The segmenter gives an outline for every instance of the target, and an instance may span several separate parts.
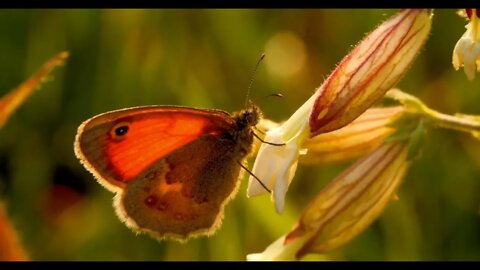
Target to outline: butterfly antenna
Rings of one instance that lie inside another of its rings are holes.
[[[239,161],[237,159],[237,163],[253,177],[257,180],[260,185],[269,193],[271,194],[271,190],[267,187],[266,186],[258,177],[253,174],[253,172],[252,172]]]
[[[253,102],[257,104],[258,103],[259,103],[265,99],[268,98],[272,97],[283,98],[283,94],[279,93],[273,93],[268,95],[255,99]]]
[[[265,53],[262,53],[262,54],[257,62],[254,70],[251,76],[251,78],[249,86],[247,90],[246,100],[245,103],[245,107],[247,107],[248,106],[249,98],[250,91],[254,81],[256,73],[258,69],[259,65],[264,58],[265,58]]]

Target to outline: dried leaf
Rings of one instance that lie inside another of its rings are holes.
[[[15,111],[34,91],[34,90],[39,88],[41,84],[55,67],[63,63],[66,58],[68,58],[68,52],[61,52],[49,60],[34,74],[27,80],[25,81],[19,86],[3,97],[0,101],[0,129],[5,124],[8,119]]]

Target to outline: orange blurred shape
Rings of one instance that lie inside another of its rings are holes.
[[[0,203],[0,261],[24,261],[29,260],[17,237],[16,232],[13,227],[9,220],[4,207],[2,203]]]
[[[63,63],[63,62],[68,56],[68,52],[61,52],[52,58],[48,61],[34,74],[27,80],[25,81],[19,86],[0,99],[0,129],[5,124],[8,119],[23,102],[32,94],[34,90],[39,88],[40,84],[44,81],[52,70],[57,66]]]

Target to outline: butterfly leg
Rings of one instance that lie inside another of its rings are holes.
[[[245,166],[239,161],[237,161],[238,164],[252,176],[256,179],[263,188],[269,193],[271,193],[271,190],[267,187],[266,186],[264,183]]]
[[[253,135],[263,143],[264,143],[275,146],[283,146],[287,144],[284,143],[274,143],[265,141],[256,134],[257,133],[252,132]]]

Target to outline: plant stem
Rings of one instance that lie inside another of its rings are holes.
[[[480,132],[480,121],[471,118],[456,116],[445,114],[429,109],[428,108],[427,116],[433,120],[434,124],[440,127],[466,132]]]

